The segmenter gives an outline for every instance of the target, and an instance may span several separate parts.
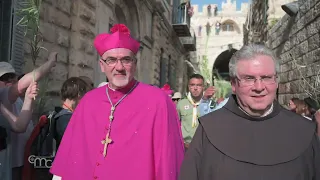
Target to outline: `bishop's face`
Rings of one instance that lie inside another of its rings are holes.
[[[133,52],[130,50],[122,48],[116,48],[118,49],[113,49],[108,51],[104,53],[100,59],[100,65],[102,72],[104,72],[108,78],[110,87],[114,89],[118,89],[124,87],[134,78],[134,74],[136,70],[136,60]]]

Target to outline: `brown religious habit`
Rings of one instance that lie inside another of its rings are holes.
[[[319,140],[315,133],[316,131],[316,124],[299,115],[285,109],[276,102],[273,105],[273,111],[267,116],[258,118],[249,116],[241,111],[233,95],[223,108],[208,114],[200,118],[198,128],[187,152],[181,169],[180,180],[284,180],[320,180],[320,149]]]

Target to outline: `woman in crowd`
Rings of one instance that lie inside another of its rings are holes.
[[[293,98],[289,101],[288,106],[289,110],[292,110],[290,111],[296,112],[296,106],[297,108],[296,104],[300,102],[297,101],[301,101],[297,98]]]
[[[304,102],[306,101],[300,100],[299,99],[295,101],[295,107],[296,105],[295,112],[300,115],[301,115],[309,120],[312,120],[310,111],[309,110],[309,106]]]

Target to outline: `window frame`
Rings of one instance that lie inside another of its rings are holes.
[[[0,56],[1,60],[2,61],[12,63],[11,60],[12,62],[12,41],[13,37],[12,39],[13,33],[12,34],[13,30],[13,7],[14,1],[11,1],[10,4],[10,15],[8,22],[10,22],[9,27],[8,41],[7,50],[7,56],[8,57],[4,58]],[[3,20],[2,18],[0,23],[3,24]],[[9,7],[4,7],[3,5],[3,9],[5,8],[9,8]],[[2,29],[0,29],[1,33],[2,33]],[[2,43],[2,38],[0,40]],[[1,2],[4,3],[5,3],[5,1]],[[3,12],[2,10],[1,8],[1,12]],[[1,35],[0,37],[2,37],[2,34]]]

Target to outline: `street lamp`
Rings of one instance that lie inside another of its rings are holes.
[[[299,8],[298,1],[293,1],[295,2],[288,3],[281,6],[282,9],[291,17],[295,16],[298,12]]]

